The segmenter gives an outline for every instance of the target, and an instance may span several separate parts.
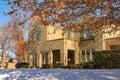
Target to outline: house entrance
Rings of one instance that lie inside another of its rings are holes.
[[[74,60],[75,55],[74,51],[75,52],[74,50],[68,50],[68,65],[75,64],[75,58]]]
[[[57,63],[61,62],[60,61],[60,50],[54,50],[52,51],[53,53],[53,66]]]

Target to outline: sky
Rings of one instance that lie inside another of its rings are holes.
[[[0,26],[5,25],[3,24],[7,24],[8,20],[9,22],[10,16],[4,14],[3,12],[6,12],[10,10],[10,8],[6,3],[1,0],[0,1]],[[43,0],[38,0],[38,2],[43,2]],[[97,15],[100,15],[98,14],[100,10],[97,10]]]
[[[2,13],[10,10],[10,8],[6,3],[1,0],[0,1],[0,26],[5,25],[3,24],[7,24],[8,20],[9,22],[10,16],[4,15],[6,14]],[[44,0],[38,0],[38,2],[42,2]]]
[[[0,0],[0,27],[1,27],[7,24],[11,17],[8,15],[6,15],[3,13],[11,10],[10,7],[11,6],[9,6],[4,2],[2,1],[4,0]],[[12,57],[15,57],[15,55],[10,52]],[[44,0],[38,0],[38,2],[42,2]],[[25,35],[25,38],[28,34],[27,32]]]
[[[0,26],[1,26],[6,23],[8,22],[6,21],[8,21],[10,17],[8,16],[4,16],[6,15],[2,12],[8,11],[10,9],[9,5],[8,7],[6,3],[5,3],[1,0],[0,1]]]

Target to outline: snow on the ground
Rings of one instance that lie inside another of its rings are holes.
[[[1,80],[5,78],[11,76],[8,74],[3,74],[1,75],[0,76],[0,80]]]
[[[104,70],[97,70],[81,69],[75,69],[77,70],[73,69],[0,69],[0,80],[120,80],[120,69]]]

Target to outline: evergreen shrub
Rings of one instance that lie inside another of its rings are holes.
[[[15,67],[18,68],[29,68],[29,64],[25,62],[18,62],[20,63],[16,63]]]
[[[84,62],[86,63],[82,63],[83,67],[83,69],[93,69],[94,67],[93,63],[91,62]]]
[[[95,68],[99,69],[97,68],[104,69],[120,69],[120,50],[109,50],[105,51],[98,51],[94,52],[93,56],[94,60],[94,68]]]
[[[51,68],[51,64],[43,64],[42,68],[45,69],[50,69]]]
[[[52,67],[57,68],[64,68],[65,67],[63,63],[57,63]]]

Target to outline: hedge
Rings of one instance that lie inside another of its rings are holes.
[[[16,64],[15,67],[18,68],[29,68],[29,64],[25,62],[20,62]]]
[[[120,50],[110,50],[108,51],[97,51],[93,53],[94,63],[94,68],[99,68],[112,69],[120,68]]]

